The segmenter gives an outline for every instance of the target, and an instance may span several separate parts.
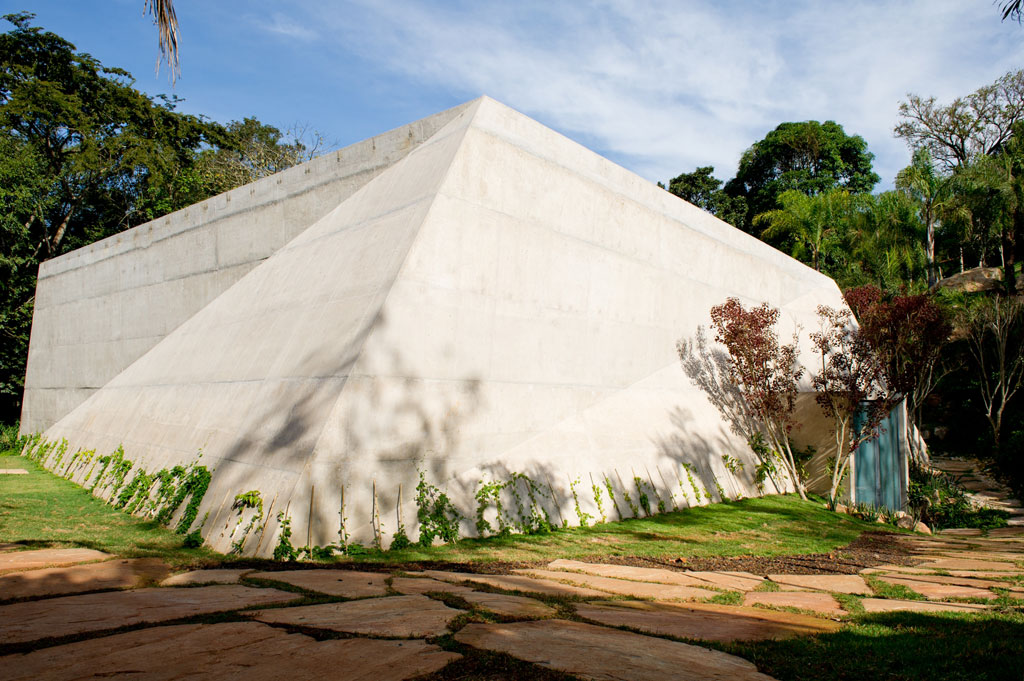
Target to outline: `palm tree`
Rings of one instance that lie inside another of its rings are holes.
[[[767,225],[761,234],[762,238],[790,243],[790,252],[793,257],[806,261],[817,271],[821,271],[823,258],[839,229],[849,218],[852,203],[850,194],[846,190],[835,188],[820,194],[809,196],[798,190],[790,190],[778,195],[779,208],[756,216],[752,223],[758,226]]]
[[[161,60],[166,61],[171,71],[172,83],[179,74],[178,43],[178,25],[172,0],[145,0],[144,12],[152,15],[158,28],[158,44],[161,57],[157,63],[158,70]]]
[[[935,234],[938,213],[944,203],[948,199],[950,183],[948,178],[942,176],[935,169],[930,152],[927,148],[921,147],[914,152],[911,165],[899,172],[896,179],[897,189],[905,192],[918,201],[921,207],[921,219],[926,229],[927,275],[929,287],[934,285],[938,278],[935,262]]]

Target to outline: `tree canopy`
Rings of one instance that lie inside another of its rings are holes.
[[[214,195],[255,178],[304,160],[307,149],[301,143],[282,140],[281,132],[254,119],[223,125],[175,111],[175,98],[149,96],[137,90],[128,71],[105,66],[58,35],[32,25],[33,14],[22,13],[3,16],[14,27],[0,36],[0,307],[0,422],[18,419],[37,270],[40,262]]]
[[[838,187],[852,193],[869,192],[880,179],[872,170],[874,155],[869,152],[865,140],[857,135],[847,135],[840,125],[832,121],[784,122],[767,134],[765,138],[755,143],[742,155],[735,177],[726,184],[725,191],[730,197],[744,197],[747,205],[746,225],[751,225],[754,217],[777,208],[778,196],[787,191],[798,191],[808,195],[819,194]]]

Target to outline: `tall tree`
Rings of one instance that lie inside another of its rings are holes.
[[[920,206],[920,217],[926,229],[926,251],[929,286],[934,285],[939,277],[935,263],[935,236],[938,213],[944,201],[949,197],[950,180],[938,172],[934,166],[930,152],[927,147],[920,147],[914,151],[911,164],[899,172],[896,179],[896,187],[917,200]]]
[[[934,97],[925,98],[912,93],[899,105],[899,114],[902,119],[894,129],[895,135],[904,139],[913,150],[924,146],[929,150],[934,160],[949,170],[962,166],[978,157],[991,154],[999,148],[1011,137],[1014,124],[1024,116],[1024,70],[1007,73],[993,83],[982,87],[968,95],[956,98],[948,105],[940,105]]]
[[[777,208],[777,199],[783,192],[793,190],[809,195],[819,194],[835,188],[844,189],[853,194],[870,191],[880,179],[872,170],[873,155],[868,151],[866,141],[858,135],[847,135],[840,125],[832,121],[785,122],[749,148],[741,158],[736,176],[726,184],[725,190],[730,196],[746,198],[747,206],[746,226],[751,226],[754,216]]]
[[[841,224],[849,220],[852,203],[850,194],[846,190],[834,188],[819,194],[810,196],[798,190],[790,190],[782,193],[778,198],[779,208],[757,215],[753,222],[756,227],[764,227],[761,238],[788,248],[792,256],[810,264],[815,270],[822,271],[823,259],[827,250],[834,241]]]
[[[714,166],[703,166],[690,173],[683,173],[672,179],[667,188],[669,192],[737,227],[742,227],[747,211],[745,198],[729,196],[722,188],[723,182],[713,176]]]

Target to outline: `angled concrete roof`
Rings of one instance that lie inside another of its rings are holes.
[[[812,324],[816,304],[842,304],[833,281],[500,103],[484,97],[418,124],[416,142],[338,195],[335,205],[312,222],[306,212],[293,220],[290,207],[256,219],[293,237],[267,249],[193,306],[137,300],[169,282],[166,262],[153,283],[121,289],[119,303],[106,302],[88,315],[102,315],[127,305],[167,305],[175,313],[125,365],[46,431],[47,438],[67,438],[72,447],[110,451],[122,444],[129,458],[149,471],[194,460],[199,450],[215,476],[200,513],[210,512],[204,533],[215,548],[227,549],[233,495],[256,488],[276,510],[290,509],[295,534],[322,545],[337,539],[340,492],[344,485],[350,532],[365,542],[370,535],[373,487],[387,533],[392,532],[399,485],[404,489],[406,526],[415,527],[413,499],[418,469],[447,490],[466,516],[472,517],[474,489],[480,477],[527,473],[553,490],[552,511],[575,523],[569,480],[649,478],[664,498],[683,503],[681,462],[695,463],[707,488],[717,479],[729,493],[753,494],[751,453],[680,370],[674,342],[707,321],[709,308],[728,296],[780,306],[788,324]],[[44,303],[92,293],[95,274],[61,279],[105,249],[125,248],[121,268],[146,273],[146,224],[113,243],[53,263],[39,281]],[[117,317],[95,332],[100,343],[116,343],[129,320]],[[40,351],[35,327],[30,365],[63,351],[57,342]],[[203,237],[182,257],[203,260],[215,246]],[[725,469],[723,453],[751,464],[738,476]],[[234,191],[259,198],[260,183]],[[210,260],[211,274],[232,267]]]

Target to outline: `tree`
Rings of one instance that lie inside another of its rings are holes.
[[[683,173],[671,180],[667,189],[671,193],[737,227],[741,227],[745,218],[747,209],[745,200],[741,197],[730,196],[721,189],[723,182],[713,176],[714,170],[713,166],[698,167],[693,173]]]
[[[1024,70],[1007,73],[993,83],[982,87],[968,95],[954,99],[950,104],[944,106],[937,103],[935,97],[924,98],[912,93],[899,106],[899,115],[903,118],[894,129],[895,135],[904,139],[912,149],[927,148],[934,160],[949,170],[965,165],[978,157],[991,154],[998,149],[1010,138],[1014,124],[1024,116]]]
[[[841,224],[849,220],[852,203],[850,194],[845,190],[833,188],[817,195],[809,195],[797,190],[784,191],[778,198],[779,208],[757,215],[753,221],[754,226],[764,227],[760,238],[782,245],[788,245],[792,256],[810,264],[816,271],[822,271],[823,256],[832,243]]]
[[[827,418],[831,420],[834,440],[830,454],[830,487],[828,495],[830,508],[835,508],[841,487],[853,456],[861,444],[875,436],[883,419],[889,414],[895,401],[885,385],[885,366],[866,336],[857,325],[850,309],[837,309],[821,305],[817,310],[820,322],[820,330],[809,335],[820,359],[819,373],[812,374],[812,385],[817,393],[816,400]]]
[[[939,210],[949,195],[950,182],[948,178],[941,175],[935,169],[928,147],[920,147],[914,151],[911,164],[899,172],[896,179],[896,187],[916,200],[920,205],[920,217],[925,226],[926,234],[927,273],[929,286],[934,285],[938,279],[938,275],[935,263],[935,233]]]
[[[849,219],[843,226],[846,231],[841,233],[831,249],[834,265],[826,271],[845,285],[859,285],[870,282],[889,289],[898,289],[923,284],[926,277],[927,262],[924,244],[924,228],[919,216],[921,206],[908,193],[890,191],[875,195],[865,194],[854,197]]]
[[[973,255],[979,267],[987,266],[993,252],[998,252],[1001,233],[1005,230],[1014,197],[1004,182],[997,164],[991,157],[982,156],[956,169],[951,178],[950,196],[939,209],[939,216],[953,237],[960,254],[962,270],[965,253]]]
[[[789,345],[780,345],[775,327],[781,313],[765,303],[748,311],[737,298],[728,298],[726,302],[711,309],[712,326],[716,332],[715,340],[726,347],[730,358],[728,366],[729,378],[742,396],[742,403],[750,418],[757,422],[772,454],[782,466],[801,498],[806,499],[806,489],[801,470],[789,438],[791,432],[796,425],[794,414],[799,380],[804,371],[797,361],[797,338]]]
[[[130,73],[107,67],[59,36],[31,25],[32,14],[24,13],[4,16],[14,27],[0,37],[0,247],[0,423],[18,419],[38,263],[218,193],[248,181],[248,175],[218,176],[206,169],[230,157],[247,166],[250,174],[273,172],[301,159],[310,151],[297,142],[282,142],[278,131],[250,118],[229,128],[175,111],[175,99],[148,96],[133,88]],[[242,147],[247,134],[262,142],[260,160],[254,161]]]
[[[996,450],[1000,446],[1004,412],[1024,382],[1024,303],[1021,299],[1005,296],[988,296],[973,305],[965,306],[959,314],[958,326],[964,334],[968,349],[973,362],[981,398],[992,433]]]
[[[745,225],[750,225],[755,216],[777,208],[777,199],[785,191],[794,190],[809,195],[816,195],[838,187],[854,194],[870,191],[880,179],[872,170],[873,155],[868,151],[866,141],[858,135],[847,135],[840,125],[832,121],[784,122],[749,148],[741,158],[736,176],[726,184],[725,191],[729,196],[745,198],[748,207]]]
[[[911,295],[886,292],[875,286],[862,286],[845,291],[844,296],[859,325],[859,335],[865,339],[883,367],[885,384],[890,395],[895,399],[899,396],[906,397],[908,420],[916,426],[921,426],[921,410],[924,403],[945,371],[939,367],[942,353],[949,340],[952,329],[944,309],[926,295]]]

